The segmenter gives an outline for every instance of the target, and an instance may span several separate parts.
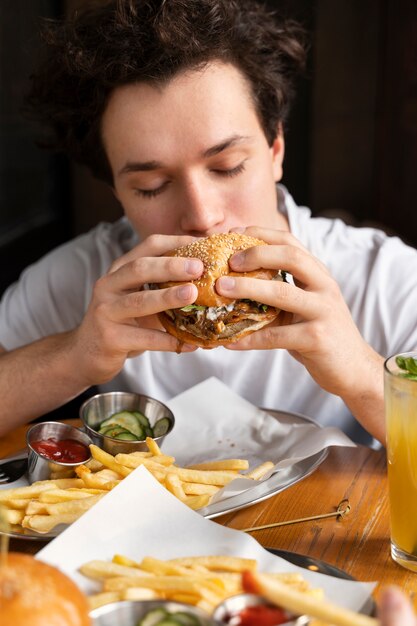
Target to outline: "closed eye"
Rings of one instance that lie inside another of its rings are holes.
[[[148,189],[150,190],[145,189],[135,188],[134,190],[135,194],[139,195],[139,196],[147,198],[153,198],[157,196],[163,192],[169,183],[168,181],[164,183],[159,187],[154,189]]]
[[[217,169],[213,170],[215,173],[221,176],[228,177],[232,177],[236,176],[241,173],[245,170],[245,161],[243,161],[243,162],[236,166],[236,167],[228,169]]]

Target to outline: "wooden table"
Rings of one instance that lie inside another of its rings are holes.
[[[291,520],[335,511],[340,501],[347,498],[351,506],[351,513],[342,519],[331,518],[292,524],[253,533],[254,537],[265,547],[293,551],[323,560],[342,569],[360,581],[378,581],[375,596],[382,584],[396,583],[414,596],[417,591],[417,575],[397,565],[390,557],[389,532],[389,518],[385,453],[360,446],[356,448],[331,448],[326,459],[314,473],[276,496],[242,510],[219,517],[214,520],[236,530],[280,521]],[[25,446],[26,427],[20,427],[6,437],[0,439],[0,458]],[[35,553],[44,543],[13,539],[11,543],[11,549],[24,552]],[[77,420],[68,420],[69,423],[78,424]]]

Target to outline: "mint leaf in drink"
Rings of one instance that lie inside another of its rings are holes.
[[[412,357],[408,357],[398,356],[396,359],[396,363],[399,368],[405,372],[400,374],[406,378],[413,380],[417,380],[417,359]]]

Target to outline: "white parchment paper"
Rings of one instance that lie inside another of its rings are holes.
[[[248,460],[251,468],[265,461],[271,461],[275,464],[274,469],[265,476],[265,481],[273,472],[282,471],[301,460],[311,456],[330,446],[356,446],[340,429],[333,427],[321,428],[315,423],[282,423],[263,410],[253,405],[229,389],[226,385],[216,378],[212,377],[180,394],[167,403],[175,415],[175,428],[162,445],[164,453],[175,456],[177,465],[187,465],[204,461],[229,458],[240,458]],[[248,481],[238,480],[231,483],[217,495],[213,501],[219,501],[248,489]]]

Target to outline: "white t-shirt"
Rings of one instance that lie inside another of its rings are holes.
[[[417,250],[405,245],[400,239],[371,228],[353,228],[338,220],[311,217],[310,209],[296,206],[292,198],[283,186],[278,186],[278,209],[287,216],[291,231],[298,240],[326,265],[338,283],[355,321],[364,339],[382,356],[417,348]],[[216,376],[237,393],[258,406],[295,412],[310,416],[322,424],[339,426],[356,441],[368,443],[372,440],[353,418],[341,399],[322,390],[303,367],[284,350],[235,352],[220,348],[179,355],[163,352],[148,352],[126,361],[122,371],[109,383],[102,386],[101,390],[130,390],[145,393],[164,401],[211,376]],[[71,329],[80,323],[89,303],[93,286],[98,277],[105,273],[113,261],[137,243],[137,238],[126,217],[112,224],[100,224],[89,232],[61,246],[24,271],[18,282],[9,287],[0,303],[0,344],[11,350],[47,335]]]

